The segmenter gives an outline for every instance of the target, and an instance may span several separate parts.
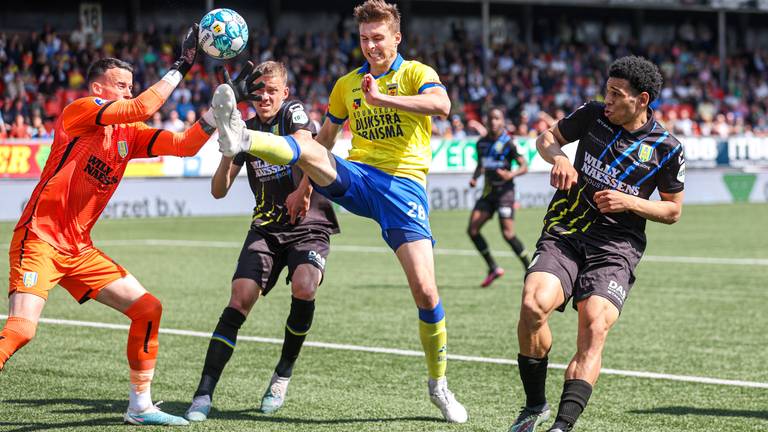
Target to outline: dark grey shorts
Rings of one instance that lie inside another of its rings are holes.
[[[573,307],[577,309],[577,303],[593,295],[606,298],[621,311],[635,280],[634,270],[642,254],[628,242],[608,242],[599,245],[585,242],[569,236],[544,232],[538,241],[536,250],[525,276],[534,272],[544,272],[552,274],[559,278],[566,299],[557,309],[563,312],[569,300],[573,297]]]
[[[262,289],[262,295],[266,295],[275,285],[283,268],[288,267],[289,272],[286,282],[290,281],[294,271],[300,264],[311,264],[324,273],[326,259],[329,253],[330,232],[322,229],[306,228],[295,229],[287,232],[274,232],[256,227],[252,227],[246,238],[238,260],[237,266],[233,279],[245,278],[254,280]]]

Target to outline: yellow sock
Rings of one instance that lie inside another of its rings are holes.
[[[290,136],[281,136],[266,132],[254,131],[249,131],[250,137],[250,145],[248,153],[274,165],[292,165],[298,160],[300,153],[300,147],[294,138]]]
[[[419,319],[419,333],[427,364],[429,377],[436,380],[444,376],[447,364],[447,335],[445,323],[445,319],[443,318],[435,323],[429,323]]]

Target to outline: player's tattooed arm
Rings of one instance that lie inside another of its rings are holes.
[[[678,221],[681,215],[682,209],[683,196],[684,192],[668,193],[660,192],[661,201],[653,201],[633,196],[614,190],[609,189],[596,192],[594,196],[594,200],[597,205],[599,210],[603,213],[618,213],[626,211],[632,211],[640,216],[652,221],[668,224],[672,224]]]

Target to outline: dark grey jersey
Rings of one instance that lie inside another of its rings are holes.
[[[656,189],[662,192],[673,193],[682,191],[684,187],[684,158],[682,144],[653,118],[653,112],[649,110],[647,123],[637,130],[629,131],[610,122],[604,113],[604,103],[588,102],[567,117],[559,121],[557,127],[567,142],[579,140],[573,164],[579,175],[577,185],[568,191],[556,191],[545,217],[545,231],[605,242],[617,239],[628,240],[641,252],[645,247],[645,218],[631,212],[603,214],[598,210],[593,197],[598,190],[613,189],[647,200]]]
[[[247,153],[239,153],[234,158],[233,163],[240,166],[245,165],[250,185],[256,201],[253,214],[253,225],[281,229],[289,229],[289,218],[285,203],[287,196],[295,190],[301,178],[301,173],[298,168],[286,165],[273,165]],[[275,117],[270,122],[261,122],[257,116],[245,122],[248,129],[272,133],[276,135],[286,136],[300,130],[309,130],[314,136],[317,132],[312,125],[302,103],[298,101],[284,101]],[[298,224],[324,227],[332,232],[338,232],[338,223],[330,202],[316,191],[311,194],[310,208],[305,217]]]

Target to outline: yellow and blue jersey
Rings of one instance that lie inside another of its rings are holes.
[[[327,117],[334,123],[340,125],[349,119],[352,135],[352,146],[347,160],[363,163],[395,176],[409,178],[425,185],[427,172],[431,163],[431,116],[397,109],[369,106],[366,102],[361,89],[362,76],[370,72],[370,66],[366,61],[364,65],[339,78],[335,84],[330,96]],[[444,88],[435,70],[428,66],[417,61],[405,60],[399,54],[387,72],[375,77],[381,93],[397,96],[409,96],[421,94],[426,89],[437,86]]]

